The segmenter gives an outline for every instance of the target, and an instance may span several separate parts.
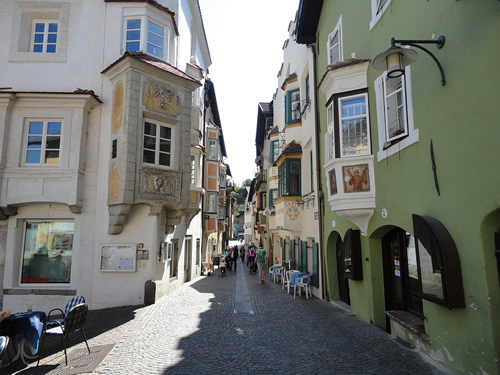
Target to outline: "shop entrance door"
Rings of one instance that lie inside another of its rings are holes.
[[[418,279],[418,273],[414,240],[410,234],[400,228],[396,228],[389,232],[382,240],[385,302],[385,311],[402,310],[410,312],[419,317],[423,317],[422,301],[420,295],[420,285]],[[386,316],[386,330],[390,333],[390,321]]]
[[[346,304],[350,305],[350,298],[348,278],[345,277],[345,258],[342,243],[340,236],[337,239],[336,247],[337,269],[338,281],[339,295],[339,299]]]

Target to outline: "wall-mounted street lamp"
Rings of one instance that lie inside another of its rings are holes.
[[[443,69],[437,58],[427,49],[418,44],[436,44],[437,48],[441,49],[445,42],[445,36],[441,36],[436,40],[397,40],[391,37],[391,47],[387,50],[377,55],[372,61],[372,65],[375,69],[384,71],[387,70],[387,76],[390,78],[395,78],[403,75],[405,66],[409,65],[416,61],[418,56],[417,52],[411,49],[403,48],[396,46],[396,42],[401,45],[414,47],[422,50],[431,56],[431,57],[437,64],[441,74],[441,80],[443,87],[445,84],[445,79]]]

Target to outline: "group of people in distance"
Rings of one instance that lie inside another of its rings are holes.
[[[258,273],[259,277],[259,283],[264,285],[265,267],[267,260],[267,254],[265,249],[261,248],[256,249],[254,245],[249,245],[246,254],[248,271],[255,274]],[[245,247],[241,245],[239,251],[237,246],[227,248],[225,254],[225,264],[221,276],[225,275],[226,267],[228,271],[236,271],[238,257],[241,257],[241,262],[243,263],[245,259]]]

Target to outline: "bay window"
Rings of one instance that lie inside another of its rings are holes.
[[[283,161],[278,170],[278,192],[279,196],[296,196],[301,195],[301,159],[291,159],[291,158]]]
[[[280,154],[279,143],[278,139],[270,142],[270,162],[273,163],[277,160]]]
[[[35,164],[42,165],[53,164],[58,164],[60,155],[61,139],[62,122],[53,120],[29,120],[27,128],[27,140],[25,152],[25,163],[28,165]]]
[[[159,166],[172,167],[172,128],[162,125],[146,121],[144,124],[143,149],[143,163],[152,164]]]
[[[269,192],[269,207],[272,208],[275,206],[275,202],[277,198],[278,200],[278,189],[270,189]]]
[[[217,209],[218,205],[217,206],[218,193],[214,192],[208,192],[206,193],[207,201],[207,212],[210,213],[217,213]]]
[[[300,121],[301,116],[300,99],[300,89],[295,90],[287,91],[285,99],[285,124],[292,124]]]
[[[150,19],[144,16],[129,18],[125,19],[125,51],[143,51],[162,60],[169,61],[169,42],[171,38],[171,32],[169,26],[158,21]]]
[[[71,270],[73,246],[74,227],[74,223],[70,221],[26,221],[25,227],[21,279],[21,283],[69,283],[71,278]]]
[[[370,131],[368,109],[368,97],[366,91],[360,94],[345,96],[337,96],[328,104],[326,109],[327,131],[325,134],[325,154],[326,162],[332,161],[336,158],[343,158],[370,155],[371,153]]]
[[[367,107],[367,93],[361,95],[357,95],[339,98],[338,104],[339,106],[339,123],[340,157],[345,157],[361,155],[369,155],[371,151],[370,148],[369,125]]]
[[[208,159],[213,160],[218,160],[218,144],[217,140],[209,140],[208,149]]]

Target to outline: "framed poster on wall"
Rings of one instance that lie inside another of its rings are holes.
[[[99,270],[105,272],[136,272],[136,266],[137,250],[135,244],[103,244],[101,247],[100,265]]]

